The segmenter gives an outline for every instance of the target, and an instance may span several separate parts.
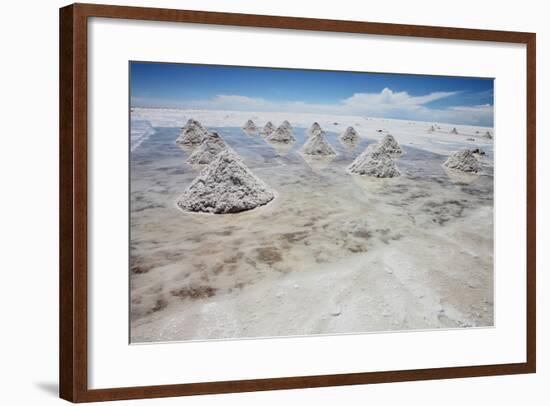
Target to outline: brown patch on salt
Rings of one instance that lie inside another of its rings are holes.
[[[168,304],[165,299],[161,298],[160,298],[158,299],[157,299],[154,305],[151,309],[149,313],[153,313],[158,312],[166,308]]]
[[[279,249],[275,247],[263,247],[257,249],[257,257],[258,261],[266,263],[272,265],[278,262],[282,261],[282,256]]]
[[[131,257],[130,260],[130,270],[132,274],[141,274],[148,273],[153,267],[150,265],[145,265],[141,259],[137,257]]]
[[[349,246],[347,247],[348,251],[352,252],[353,253],[360,253],[365,252],[368,250],[366,246],[359,244],[354,244],[356,245]]]
[[[210,286],[202,285],[197,286],[190,286],[171,291],[170,293],[174,296],[181,298],[182,300],[188,298],[193,300],[211,297],[215,295],[217,289]]]
[[[308,233],[303,231],[296,231],[298,232],[293,232],[281,234],[280,239],[284,240],[290,243],[296,243],[303,240],[307,237]]]

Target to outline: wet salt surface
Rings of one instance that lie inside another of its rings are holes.
[[[258,134],[248,135],[239,128],[214,128],[241,157],[251,170],[278,193],[276,200],[266,206],[238,214],[220,215],[184,213],[175,206],[175,201],[201,170],[185,162],[191,152],[176,145],[179,128],[155,128],[156,132],[131,153],[131,235],[130,281],[131,291],[131,340],[137,342],[371,332],[378,331],[489,326],[493,324],[493,204],[492,149],[482,158],[483,175],[466,178],[447,173],[441,166],[448,156],[402,145],[405,153],[395,161],[403,176],[391,179],[377,179],[348,175],[344,169],[374,140],[364,139],[351,151],[339,141],[337,133],[327,132],[327,139],[338,155],[330,159],[303,158],[299,151],[305,141],[305,129],[293,129],[297,142],[291,145],[271,145]],[[456,149],[465,145],[457,141]]]

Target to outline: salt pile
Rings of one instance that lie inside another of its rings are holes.
[[[400,176],[400,173],[390,155],[378,145],[371,144],[366,148],[364,152],[355,159],[348,167],[348,172],[351,174],[365,175],[380,178],[390,178]]]
[[[203,141],[199,147],[190,155],[187,161],[188,163],[198,165],[203,165],[208,164],[214,160],[219,153],[227,148],[227,146],[224,141],[219,134],[215,132],[205,134]]]
[[[268,136],[275,131],[276,128],[275,127],[271,121],[268,121],[263,128],[260,134],[265,137]]]
[[[257,128],[256,127],[255,123],[251,120],[249,119],[245,124],[243,127],[243,130],[250,132],[256,131]]]
[[[296,138],[294,137],[290,128],[281,124],[276,130],[266,137],[266,140],[270,142],[284,143],[286,144],[295,142]]]
[[[301,152],[306,155],[325,156],[336,155],[336,152],[326,139],[322,130],[310,135],[307,141],[302,148]]]
[[[340,138],[343,142],[354,143],[358,141],[359,137],[355,129],[351,126],[349,126],[340,136]]]
[[[353,151],[359,143],[360,139],[358,134],[353,127],[349,126],[340,136],[340,140],[341,142],[348,151]]]
[[[454,126],[452,130],[451,129],[451,134],[456,134],[454,135],[458,134],[458,132],[456,128]]]
[[[189,119],[186,125],[182,128],[182,132],[176,141],[177,144],[186,145],[197,145],[201,144],[203,140],[205,135],[207,134],[207,130],[202,126],[200,122],[192,119]]]
[[[478,147],[472,150],[473,155],[474,154],[481,155],[479,156],[485,155],[487,155],[485,154],[487,153],[480,148]]]
[[[322,129],[320,125],[316,122],[314,122],[311,126],[308,131],[308,135],[311,136],[312,136],[321,132],[322,132]]]
[[[293,130],[293,129],[289,121],[285,120],[285,121],[282,122],[284,123],[281,123],[280,127],[282,127],[286,128],[291,131]]]
[[[198,121],[191,118],[190,118],[184,126],[184,127],[180,128],[183,130],[188,128],[196,123],[200,124]]]
[[[186,211],[221,214],[243,212],[264,205],[274,199],[275,195],[274,191],[255,175],[251,171],[237,155],[229,150],[229,148],[219,153],[212,163],[208,166],[195,178],[182,195],[178,199],[177,204],[179,208]]]
[[[384,137],[378,144],[380,149],[389,154],[400,154],[403,152],[400,146],[395,139],[391,134],[388,134],[384,136]]]
[[[480,171],[481,167],[480,163],[475,156],[473,151],[469,149],[464,149],[459,151],[458,151],[449,157],[443,165],[448,168],[470,173],[476,173]]]

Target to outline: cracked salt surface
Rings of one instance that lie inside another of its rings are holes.
[[[174,203],[200,172],[185,161],[190,155],[173,143],[180,133],[179,127],[154,126],[155,134],[146,139],[131,154],[130,326],[132,343],[142,342],[351,333],[493,326],[493,143],[478,144],[488,153],[482,159],[483,173],[470,182],[457,182],[448,176],[442,164],[454,152],[472,145],[466,138],[480,128],[460,129],[460,135],[451,135],[448,130],[432,134],[427,133],[428,125],[388,121],[383,124],[397,139],[406,153],[397,160],[401,177],[383,179],[348,175],[345,168],[368,146],[383,138],[373,128],[382,126],[375,121],[366,123],[355,119],[349,124],[361,123],[361,138],[356,149],[350,151],[339,142],[339,134],[326,132],[326,137],[337,153],[323,168],[312,169],[299,152],[308,137],[309,117],[301,126],[299,119],[290,117],[296,141],[283,157],[262,137],[249,137],[240,128],[247,118],[238,116],[233,127],[215,126],[216,120],[200,117],[210,131],[217,131],[253,174],[278,194],[269,204],[253,210],[222,215],[205,215],[180,211]],[[271,118],[255,114],[248,115],[258,122],[265,122]],[[147,117],[141,116],[154,124],[159,122],[155,116]],[[280,123],[285,119],[276,117],[272,121]]]

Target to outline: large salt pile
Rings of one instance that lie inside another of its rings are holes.
[[[322,129],[320,125],[316,122],[314,122],[311,126],[308,131],[308,135],[311,136],[312,136],[321,132],[322,132]]]
[[[268,121],[263,128],[260,133],[262,136],[266,137],[268,136],[275,131],[276,128],[275,127],[271,121]]]
[[[199,147],[197,147],[189,157],[187,161],[188,163],[196,165],[203,165],[208,164],[214,160],[214,159],[219,153],[227,148],[226,144],[219,134],[215,132],[205,134],[203,141]]]
[[[350,126],[340,135],[340,139],[344,142],[350,143],[354,143],[358,141],[359,140],[359,136],[355,129],[351,126]]]
[[[452,154],[446,161],[443,165],[448,168],[464,172],[471,173],[475,173],[480,172],[481,166],[478,160],[475,156],[473,151],[469,149],[463,149]]]
[[[182,210],[188,211],[220,214],[241,212],[264,205],[274,199],[275,195],[274,191],[255,175],[251,171],[237,155],[228,149],[218,154],[214,161],[201,172],[192,182],[185,191],[178,199],[177,204]]]
[[[451,129],[451,134],[456,134],[454,135],[458,134],[458,132],[456,128],[457,127],[453,127],[452,131]]]
[[[379,148],[383,150],[385,152],[389,154],[400,154],[403,152],[400,146],[395,139],[391,134],[388,134],[384,136],[384,137],[379,143]]]
[[[310,135],[310,136],[302,148],[301,152],[306,155],[325,156],[336,155],[336,152],[333,147],[329,144],[324,135],[324,132],[322,130]]]
[[[270,142],[283,143],[287,144],[295,142],[296,138],[294,137],[290,128],[281,124],[276,130],[266,137],[266,140]]]
[[[176,141],[177,144],[189,146],[193,145],[193,146],[201,144],[203,140],[205,135],[207,134],[207,130],[201,125],[201,123],[193,119],[189,119],[186,125],[182,128],[182,132]]]
[[[366,148],[364,152],[355,159],[348,167],[348,172],[352,174],[364,175],[381,178],[390,178],[400,176],[400,173],[390,155],[377,145],[371,144]]]
[[[255,123],[251,120],[249,119],[245,124],[242,129],[248,132],[253,132],[257,130]]]

